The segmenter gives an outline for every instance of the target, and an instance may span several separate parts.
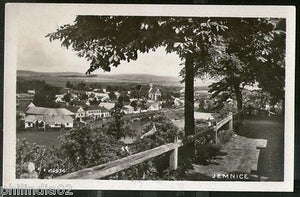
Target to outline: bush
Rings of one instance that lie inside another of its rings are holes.
[[[124,145],[122,142],[114,140],[114,138],[109,135],[106,135],[98,129],[93,129],[86,127],[75,129],[64,132],[60,137],[61,147],[60,145],[60,150],[64,157],[68,159],[69,166],[68,167],[70,171],[76,171],[84,168],[102,164],[111,161],[121,158],[123,156],[121,147]]]
[[[19,178],[23,171],[22,169],[25,162],[34,162],[39,178],[49,178],[58,176],[85,168],[101,164],[124,157],[122,150],[123,143],[116,141],[111,137],[102,133],[95,129],[85,128],[81,128],[79,129],[75,129],[64,131],[60,137],[61,146],[49,148],[35,144],[28,143],[25,139],[17,141],[16,177]]]
[[[43,146],[33,143],[29,143],[24,139],[22,140],[17,140],[17,144],[16,151],[17,152],[16,159],[16,177],[20,179],[20,175],[24,173],[23,169],[23,165],[27,162],[33,162],[35,165],[35,169],[38,174],[38,178],[46,178],[61,175],[68,172],[68,163],[65,157],[61,155],[59,150],[55,148],[47,148]]]
[[[23,167],[24,163],[29,162],[29,161],[34,163],[36,165],[36,169],[39,164],[40,164],[42,155],[45,150],[45,147],[37,145],[38,144],[32,144],[28,143],[25,139],[21,140],[17,140],[17,145],[16,149],[17,153],[16,162],[16,176],[18,179],[23,172]]]

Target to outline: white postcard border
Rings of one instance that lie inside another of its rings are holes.
[[[17,186],[25,183],[31,186],[39,186],[42,184],[52,186],[71,184],[73,189],[127,190],[160,190],[207,191],[293,191],[294,173],[294,104],[295,68],[295,7],[291,6],[227,6],[205,5],[121,5],[105,4],[101,5],[87,4],[35,4],[13,3],[11,4],[6,4],[5,13],[5,43],[4,90],[3,131],[4,135],[3,140],[3,184],[5,188],[13,186]],[[17,37],[18,9],[25,9],[52,9],[60,13],[62,7],[75,15],[128,15],[151,16],[185,16],[220,17],[275,17],[286,18],[287,22],[286,73],[285,112],[284,155],[284,182],[234,182],[228,181],[224,182],[202,181],[138,181],[94,180],[85,180],[27,179],[15,179],[16,139],[16,124],[15,120],[16,114],[16,71]]]

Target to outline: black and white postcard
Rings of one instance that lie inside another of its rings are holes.
[[[291,6],[211,6],[187,5],[48,4],[7,4],[5,12],[4,119],[4,187],[70,189],[151,190],[220,191],[293,191],[294,139],[295,8]]]

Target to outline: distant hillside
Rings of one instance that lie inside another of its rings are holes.
[[[104,78],[109,78],[123,80],[128,80],[135,81],[133,80],[139,81],[141,80],[150,81],[152,80],[153,82],[160,81],[169,81],[178,82],[180,81],[180,77],[164,76],[160,76],[148,74],[117,74],[115,75],[111,74],[107,75],[99,74],[101,75],[97,75],[97,77]]]
[[[24,70],[17,70],[17,76],[39,76],[43,75],[48,76],[83,76],[81,77],[86,76],[84,73],[74,72],[39,72]]]
[[[139,84],[147,84],[152,83],[156,85],[167,86],[179,86],[183,88],[184,84],[180,83],[181,77],[165,76],[160,76],[148,74],[107,74],[99,74],[85,75],[84,73],[72,72],[38,72],[23,70],[17,70],[17,78],[30,79],[45,80],[47,83],[58,86],[65,86],[65,83],[68,81],[75,83],[83,82],[88,83],[103,83],[107,84],[112,83],[125,83],[130,84],[134,83]],[[207,84],[203,84],[200,80],[199,82],[195,81],[195,86],[207,86]]]

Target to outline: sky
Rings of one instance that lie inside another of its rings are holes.
[[[50,42],[48,38],[44,37],[49,33],[54,32],[60,25],[73,23],[73,22],[76,17],[76,13],[74,11],[57,7],[49,7],[46,9],[19,9],[18,15],[19,19],[18,32],[18,43],[17,66],[18,70],[27,70],[41,72],[79,72],[84,73],[89,67],[89,62],[83,58],[79,58],[71,48],[68,49],[61,47],[59,41]],[[162,47],[155,52],[150,52],[146,54],[139,54],[138,60],[130,62],[131,63],[124,62],[116,68],[112,68],[112,70],[109,74],[130,74],[134,73],[143,74],[150,74],[164,76],[177,76],[182,67],[178,65],[182,62],[176,54],[167,54]],[[95,72],[95,74],[103,74],[102,69]]]

